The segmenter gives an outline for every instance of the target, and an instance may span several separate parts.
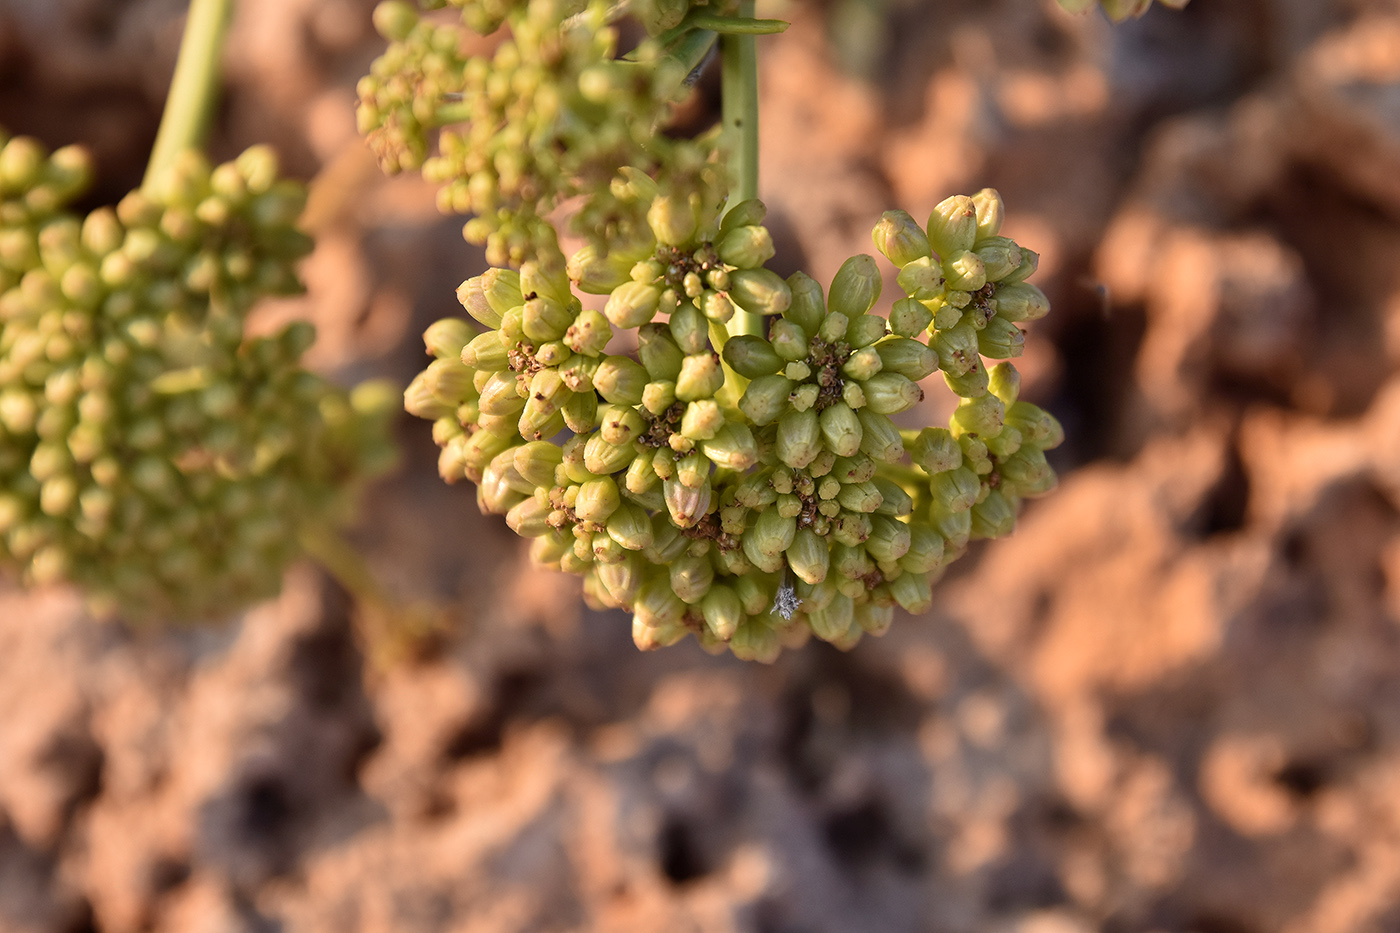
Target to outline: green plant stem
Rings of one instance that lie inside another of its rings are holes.
[[[191,0],[174,74],[154,146],[143,181],[142,190],[149,193],[158,188],[164,175],[181,152],[190,149],[202,149],[212,123],[219,87],[223,45],[232,15],[234,0]]]
[[[299,534],[299,541],[304,551],[321,566],[360,604],[384,612],[391,606],[391,601],[379,585],[364,559],[334,530],[321,524],[303,527]]]
[[[722,61],[722,117],[732,179],[735,186],[729,201],[730,206],[758,196],[759,146],[759,114],[756,40],[752,34],[729,34],[721,37]],[[733,333],[762,335],[763,328],[760,316],[739,309],[730,325]],[[755,11],[755,0],[740,0],[737,18],[752,19]]]

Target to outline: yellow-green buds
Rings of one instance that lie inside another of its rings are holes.
[[[609,321],[615,326],[622,329],[630,329],[639,327],[651,321],[656,314],[661,296],[661,289],[652,284],[633,281],[627,281],[613,290],[604,308],[604,313]]]
[[[927,225],[928,240],[933,250],[945,261],[955,254],[972,249],[977,237],[977,214],[974,199],[964,196],[953,196],[939,203],[932,212]]]
[[[729,298],[737,305],[752,314],[765,315],[781,314],[791,305],[792,293],[787,283],[770,270],[761,269],[740,269],[730,274]]]
[[[879,271],[873,258],[864,253],[846,260],[838,271],[832,283],[827,299],[828,313],[845,315],[848,320],[864,314],[872,308],[879,297],[882,285]]]
[[[885,211],[872,233],[872,238],[878,250],[897,267],[902,268],[910,262],[930,256],[931,249],[927,234],[908,213],[900,210]]]

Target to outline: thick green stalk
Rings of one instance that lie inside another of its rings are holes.
[[[759,116],[756,39],[753,35],[732,34],[721,36],[722,58],[722,118],[734,190],[731,194],[730,205],[758,196],[759,149]],[[730,331],[741,334],[762,334],[763,328],[760,316],[739,310],[730,325]],[[754,18],[755,0],[739,0],[738,18]]]
[[[202,149],[213,121],[220,79],[220,67],[224,42],[232,14],[234,0],[191,0],[173,79],[142,187],[147,193],[158,187],[162,177],[179,154],[188,149]]]

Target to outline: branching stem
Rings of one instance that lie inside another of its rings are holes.
[[[155,142],[141,188],[149,193],[161,184],[161,180],[178,155],[187,149],[203,149],[214,117],[219,87],[223,46],[232,16],[234,0],[191,0],[174,74]]]
[[[728,202],[732,205],[758,196],[759,149],[759,111],[756,40],[752,34],[729,34],[721,37],[722,57],[722,116],[734,189]],[[762,319],[758,316],[740,309],[731,323],[730,330],[738,334],[763,334]],[[737,18],[753,19],[755,0],[740,0]]]

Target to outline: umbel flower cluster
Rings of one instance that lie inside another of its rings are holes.
[[[658,179],[667,190],[695,189],[709,149],[690,141],[668,138],[659,131],[674,96],[685,89],[686,76],[711,45],[695,37],[669,45],[649,40],[624,59],[617,58],[618,33],[611,23],[620,5],[606,0],[460,0],[460,23],[424,20],[408,3],[390,0],[376,8],[375,24],[390,45],[359,84],[358,123],[386,171],[420,170],[439,186],[439,205],[444,211],[474,215],[463,228],[467,241],[486,247],[489,262],[512,265],[559,254],[555,230],[545,217],[564,200],[576,199],[572,227],[598,245],[645,238],[646,203],[618,195],[612,183],[619,166],[631,166]],[[677,25],[693,5],[689,0],[635,2],[647,27],[657,34]],[[490,59],[465,55],[471,32],[489,34],[508,21],[510,37],[500,41]],[[428,135],[440,126],[434,150]]]
[[[904,212],[887,212],[872,234],[877,249],[896,266],[902,295],[887,316],[873,313],[881,292],[881,270],[868,254],[848,259],[827,289],[802,272],[784,280],[763,266],[774,253],[760,201],[742,201],[719,218],[720,201],[648,191],[647,240],[605,254],[585,246],[563,269],[529,261],[516,271],[497,267],[462,284],[458,297],[477,327],[458,317],[439,321],[424,336],[434,360],[405,392],[408,411],[433,421],[443,478],[476,482],[480,506],[532,541],[535,562],[582,575],[590,602],[633,612],[633,639],[642,648],[669,645],[692,633],[705,648],[765,661],[811,634],[845,648],[890,626],[895,605],[915,613],[931,606],[930,584],[972,539],[1009,534],[1022,499],[1050,491],[1056,479],[1043,454],[1063,439],[1055,418],[1018,397],[1019,379],[1011,363],[985,363],[1020,356],[1025,336],[1019,326],[1048,312],[1046,296],[1028,281],[1037,255],[1000,235],[1003,202],[991,189],[941,202],[924,227]],[[947,426],[902,431],[892,419],[923,400],[921,382],[937,373],[960,400]],[[727,326],[737,309],[764,316],[764,335],[729,335]],[[601,310],[586,307],[574,291],[608,296]],[[646,185],[633,173],[633,195]]]
[[[116,205],[79,217],[65,208],[89,181],[88,158],[72,146],[49,154],[33,139],[0,135],[0,565],[19,566],[31,582],[72,581],[103,602],[135,614],[192,617],[227,609],[275,592],[285,565],[297,552],[297,529],[307,522],[331,521],[346,505],[348,481],[382,467],[393,454],[384,429],[394,401],[383,386],[368,385],[350,395],[303,369],[298,362],[315,335],[309,324],[297,322],[268,337],[247,337],[245,315],[256,298],[299,290],[292,265],[309,251],[309,240],[293,227],[305,200],[301,186],[278,178],[276,160],[267,148],[252,148],[233,162],[213,167],[191,151],[149,192],[133,192]]]

